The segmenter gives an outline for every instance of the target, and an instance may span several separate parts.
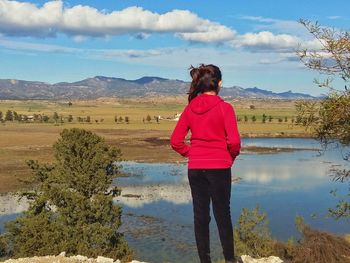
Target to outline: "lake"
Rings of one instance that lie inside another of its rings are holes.
[[[270,147],[288,149],[283,151],[274,153],[263,153],[243,152],[237,159],[232,169],[232,174],[235,181],[232,186],[231,207],[233,222],[237,222],[241,209],[245,207],[253,208],[259,203],[261,211],[267,214],[272,235],[276,239],[287,241],[291,236],[299,237],[294,225],[294,220],[297,215],[302,215],[307,223],[318,229],[332,232],[337,234],[350,233],[350,223],[345,221],[337,221],[327,216],[328,208],[336,206],[336,199],[329,192],[336,188],[339,194],[345,193],[348,189],[346,184],[336,183],[331,181],[329,169],[350,165],[342,159],[342,152],[338,149],[329,149],[320,155],[318,143],[311,139],[289,138],[256,138],[243,140],[243,146]],[[122,188],[122,195],[114,201],[123,207],[123,223],[121,231],[125,232],[125,236],[131,247],[135,250],[137,259],[152,262],[198,262],[193,230],[193,217],[190,191],[187,179],[187,170],[186,163],[150,163],[122,162],[123,172],[129,176],[118,178],[114,183]],[[2,196],[7,200],[6,207],[0,209],[0,231],[2,223],[17,216],[23,208],[17,209],[10,197]],[[215,220],[212,216],[211,229],[211,247],[213,259],[222,258]]]

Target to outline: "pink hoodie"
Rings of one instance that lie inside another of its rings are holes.
[[[188,157],[188,169],[207,168],[227,168],[231,167],[236,157],[240,152],[240,136],[237,128],[237,124],[234,109],[229,103],[223,101],[219,96],[213,95],[201,94],[193,99],[185,108],[171,136],[170,142],[173,149],[183,156]],[[186,144],[184,140],[189,130],[191,131],[190,145]]]

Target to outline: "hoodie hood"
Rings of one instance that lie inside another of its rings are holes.
[[[201,94],[196,97],[190,102],[189,106],[192,111],[197,114],[203,114],[207,112],[217,105],[219,103],[223,101],[220,96],[214,95]]]

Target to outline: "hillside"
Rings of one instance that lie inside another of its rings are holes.
[[[107,77],[103,76],[97,76],[92,78],[88,78],[80,81],[70,83],[66,82],[51,84],[43,82],[8,79],[0,79],[0,99],[46,99],[50,100],[55,99],[96,99],[102,97],[124,97],[163,96],[168,96],[185,95],[189,87],[189,83],[179,80],[173,80],[156,77],[145,77],[135,80],[128,80],[120,78]],[[224,97],[241,98],[258,98],[281,99],[315,99],[312,95],[290,92],[277,93],[257,88],[243,88],[236,86],[222,88],[220,95]]]

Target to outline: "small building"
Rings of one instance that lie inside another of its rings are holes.
[[[176,113],[174,116],[174,120],[177,121],[178,121],[181,115],[181,113]]]

